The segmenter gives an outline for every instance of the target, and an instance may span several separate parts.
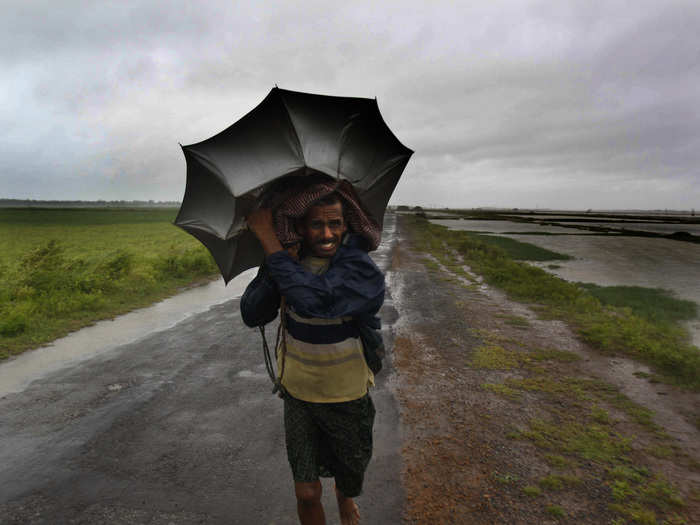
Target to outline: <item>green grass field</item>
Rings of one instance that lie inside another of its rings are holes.
[[[154,302],[175,293],[179,288],[196,281],[216,276],[218,271],[208,251],[195,239],[172,224],[177,211],[172,209],[1,209],[0,214],[0,359],[40,345],[81,327]]]

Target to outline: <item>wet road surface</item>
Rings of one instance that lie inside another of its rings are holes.
[[[175,524],[186,523],[297,524],[292,481],[284,446],[281,400],[271,394],[271,384],[264,370],[259,333],[242,325],[237,297],[191,316],[173,326],[75,363],[70,363],[0,398],[0,523],[122,523]],[[393,372],[389,358],[372,394],[377,409],[374,456],[367,472],[364,494],[358,500],[365,523],[399,523],[403,505],[400,477],[400,434],[398,406],[391,388]],[[386,216],[384,242],[374,257],[381,269],[387,270],[395,237],[394,216]],[[382,312],[386,347],[392,348],[391,324],[397,318],[389,295]],[[338,522],[331,481],[324,481],[324,506],[330,524]],[[268,337],[273,338],[273,328],[268,326]]]
[[[148,307],[138,309],[114,319],[103,320],[58,339],[39,349],[16,356],[0,365],[0,397],[10,393],[20,392],[33,381],[63,368],[76,365],[81,361],[109,352],[118,347],[135,341],[158,331],[169,329],[194,314],[207,311],[210,307],[240,296],[249,282],[256,273],[256,269],[250,269],[236,277],[226,286],[221,278],[207,284],[193,287]]]

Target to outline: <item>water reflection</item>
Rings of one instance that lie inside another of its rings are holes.
[[[578,234],[578,230],[557,226],[541,225],[534,223],[497,220],[454,220],[434,219],[430,222],[445,226],[452,229],[480,232],[502,233],[509,232],[555,233],[572,234]]]
[[[453,229],[497,233],[515,232],[579,234],[588,227],[604,227],[615,231],[628,230],[642,231],[667,235],[683,231],[700,237],[700,224],[681,224],[643,221],[635,222],[621,222],[613,220],[608,221],[590,222],[561,221],[559,225],[545,225],[535,222],[525,222],[502,220],[473,220],[469,219],[459,220],[434,219],[430,221]]]
[[[696,224],[679,224],[657,223],[642,222],[636,223],[627,223],[619,224],[608,222],[598,222],[596,223],[571,223],[581,226],[596,226],[609,227],[618,230],[624,229],[631,230],[658,233],[666,235],[678,232],[686,232],[695,235],[700,236],[700,225]]]
[[[570,255],[576,259],[556,262],[555,268],[548,268],[553,263],[539,263],[540,267],[568,281],[590,282],[605,286],[626,285],[668,289],[680,298],[690,300],[700,304],[700,245],[696,244],[657,238],[585,235],[528,235],[504,234],[503,236],[529,243],[554,251]],[[694,320],[688,324],[694,344],[700,347],[700,320]],[[471,221],[435,221],[454,229],[467,230]],[[512,231],[510,224],[507,230],[500,226],[500,231]],[[496,223],[506,221],[483,221]]]

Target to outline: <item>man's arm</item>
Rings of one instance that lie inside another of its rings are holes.
[[[298,314],[306,317],[333,318],[348,316],[356,317],[377,314],[383,302],[385,290],[384,277],[371,259],[364,251],[340,246],[338,254],[334,257],[328,270],[320,276],[307,271],[284,251],[278,251],[267,256],[266,263],[270,276],[276,284],[279,291]]]
[[[277,317],[277,313],[280,305],[280,294],[275,283],[271,279],[264,264],[260,268],[257,275],[248,285],[240,301],[240,306],[242,318],[245,324],[250,327],[262,326],[272,321]]]
[[[280,305],[280,294],[276,284],[270,277],[267,267],[264,263],[260,268],[257,275],[247,287],[240,301],[241,312],[244,323],[248,326],[253,327],[265,325],[275,319]],[[248,227],[257,237],[261,244],[266,255],[283,249],[277,238],[274,230],[271,209],[262,208],[257,210],[247,217]],[[289,248],[289,254],[296,259],[296,248]]]

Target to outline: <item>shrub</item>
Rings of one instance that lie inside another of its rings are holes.
[[[28,323],[25,315],[19,312],[13,312],[7,313],[3,313],[2,318],[0,321],[0,335],[10,337],[18,335],[26,331]]]
[[[133,255],[130,253],[123,250],[118,250],[108,259],[104,263],[100,270],[105,272],[105,274],[109,279],[114,280],[119,279],[129,274],[133,265]]]

